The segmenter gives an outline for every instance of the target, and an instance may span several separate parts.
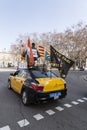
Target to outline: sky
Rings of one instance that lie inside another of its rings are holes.
[[[11,44],[15,43],[16,40],[20,34],[22,35],[27,34],[31,34],[35,32],[40,34],[41,33],[53,32],[55,30],[58,32],[64,32],[67,28],[77,24],[80,22],[82,22],[87,23],[87,0],[0,0],[0,50],[9,50]]]

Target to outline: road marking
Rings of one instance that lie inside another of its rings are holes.
[[[20,127],[22,127],[26,126],[30,124],[26,119],[23,119],[23,120],[16,122],[18,123]]]
[[[5,126],[1,128],[0,129],[1,130],[11,130],[9,126],[7,126],[9,125]]]
[[[36,120],[40,120],[44,118],[41,114],[37,114],[33,116]]]
[[[85,100],[87,100],[87,98],[85,97],[82,98]]]
[[[68,108],[72,107],[72,105],[68,104],[64,104],[64,106]]]
[[[80,102],[84,102],[84,100],[80,99],[76,100]]]
[[[75,105],[78,105],[79,103],[75,101],[70,102]]]
[[[59,106],[54,108],[57,109],[59,111],[63,111],[65,109]]]
[[[19,126],[21,127],[21,128],[24,127],[30,124],[30,122],[27,119],[24,119],[17,122]],[[81,102],[85,102],[85,100],[87,100],[87,97],[82,97],[82,99],[77,99],[77,101],[71,101],[72,104],[77,105]],[[44,116],[42,116],[41,114],[37,114],[32,117],[35,118],[36,120],[40,120],[44,118]],[[1,127],[0,130],[11,130],[10,126],[9,125]],[[55,114],[55,111],[51,110],[50,108],[49,110],[45,111],[47,114],[52,115]],[[63,111],[64,109],[63,107],[60,106],[55,107],[56,110],[58,110],[58,111]],[[73,106],[71,104],[68,104],[68,103],[64,104],[65,107],[69,108]],[[77,102],[77,101],[79,101]]]
[[[47,114],[52,115],[56,113],[52,110],[47,110],[46,113],[49,113]]]

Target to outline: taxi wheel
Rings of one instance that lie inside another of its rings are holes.
[[[8,81],[8,89],[11,89],[11,83],[12,82]]]
[[[23,90],[22,95],[22,101],[25,106],[28,106],[29,105],[29,101],[28,92],[25,90]]]

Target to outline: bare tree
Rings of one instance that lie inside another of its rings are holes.
[[[21,34],[19,35],[15,42],[15,44],[12,44],[11,47],[11,51],[15,52],[16,56],[18,57],[20,54],[21,45],[24,44],[26,47],[27,45],[27,40],[30,35],[31,44],[32,42],[36,43],[36,47],[37,46],[40,44],[46,46],[48,49],[51,44],[56,50],[57,50],[61,53],[74,60],[76,64],[77,65],[81,66],[85,65],[85,61],[87,57],[87,25],[85,25],[81,22],[80,22],[76,25],[75,25],[70,28],[66,29],[66,31],[62,33],[58,33],[57,31],[44,33],[40,34],[36,33],[28,34],[21,35]]]

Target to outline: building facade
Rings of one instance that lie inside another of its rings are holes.
[[[8,51],[9,52],[5,51],[0,51],[0,67],[4,67],[17,66],[17,65],[19,61],[19,57],[20,59],[19,55],[18,55],[15,53]]]

